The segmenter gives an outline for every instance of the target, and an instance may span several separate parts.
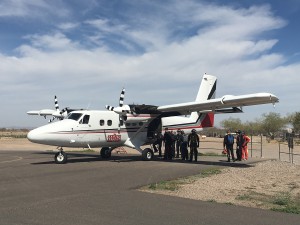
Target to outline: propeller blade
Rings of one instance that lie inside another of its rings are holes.
[[[122,107],[124,103],[125,89],[123,88],[121,92],[119,103],[119,106]]]
[[[114,107],[106,105],[105,108],[110,111],[114,111]]]
[[[59,107],[58,102],[56,94],[54,99],[55,107],[56,111],[59,111]]]

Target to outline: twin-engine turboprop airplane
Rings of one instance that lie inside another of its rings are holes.
[[[92,148],[101,147],[100,154],[102,158],[110,158],[112,149],[122,146],[127,146],[136,149],[141,153],[144,160],[152,160],[154,155],[151,148],[141,149],[143,145],[151,143],[154,133],[162,130],[166,128],[173,130],[182,129],[187,135],[193,129],[199,132],[206,128],[213,127],[214,121],[214,114],[221,113],[243,112],[240,107],[270,103],[274,104],[279,101],[275,95],[268,93],[259,93],[235,96],[231,95],[226,95],[220,98],[215,98],[217,77],[205,74],[203,78],[195,101],[178,104],[160,106],[148,105],[123,105],[125,89],[121,92],[119,107],[105,106],[109,111],[101,111],[83,110],[70,112],[65,119],[37,128],[29,132],[27,137],[32,142],[60,147],[60,151],[55,154],[55,163],[65,163],[67,160],[67,154],[63,151],[62,147],[75,147],[73,148],[85,147]],[[190,115],[188,118],[182,115]]]

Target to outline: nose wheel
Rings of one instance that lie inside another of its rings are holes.
[[[55,157],[55,162],[58,164],[65,164],[67,161],[67,155],[64,151],[60,150],[60,151],[56,153],[54,159]]]

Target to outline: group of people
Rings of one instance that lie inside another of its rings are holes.
[[[160,132],[155,135],[156,140],[153,144],[154,151],[159,153],[159,157],[162,157],[162,151],[161,149],[164,143],[165,150],[164,155],[164,160],[172,160],[175,156],[175,158],[179,158],[179,155],[181,155],[181,159],[184,160],[188,160],[192,161],[194,159],[197,163],[198,151],[197,149],[199,146],[200,141],[195,129],[192,129],[191,133],[187,136],[184,132],[183,130],[177,130],[177,134],[171,131],[167,128],[166,128],[163,136],[161,132]],[[188,153],[188,148],[190,148],[190,156]]]
[[[246,132],[240,131],[241,130],[236,131],[237,136],[236,137],[236,157],[235,159],[233,147],[235,142],[235,139],[233,135],[229,129],[224,137],[223,145],[224,151],[223,151],[226,155],[227,153],[228,162],[232,161],[237,161],[248,160],[248,149],[247,145],[250,141],[250,138],[244,133]]]
[[[171,160],[174,158],[179,158],[180,154],[182,160],[186,160],[193,161],[197,162],[198,156],[198,151],[200,140],[198,135],[195,129],[192,129],[190,134],[186,135],[183,130],[177,130],[177,134],[173,132],[166,128],[164,134],[164,135],[159,131],[155,136],[155,141],[153,144],[154,151],[159,153],[159,157],[162,157],[162,146],[164,145],[165,149],[163,159],[166,160]],[[248,149],[247,145],[250,141],[250,139],[244,132],[240,130],[236,131],[236,139],[229,129],[224,137],[223,144],[224,151],[222,153],[227,154],[228,162],[233,161],[237,161],[248,160]],[[236,158],[234,152],[234,144],[236,144]],[[189,155],[188,148],[190,148],[190,153]]]

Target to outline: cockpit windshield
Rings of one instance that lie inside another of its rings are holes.
[[[67,119],[71,119],[77,121],[80,119],[83,114],[81,113],[70,113],[67,118]]]

